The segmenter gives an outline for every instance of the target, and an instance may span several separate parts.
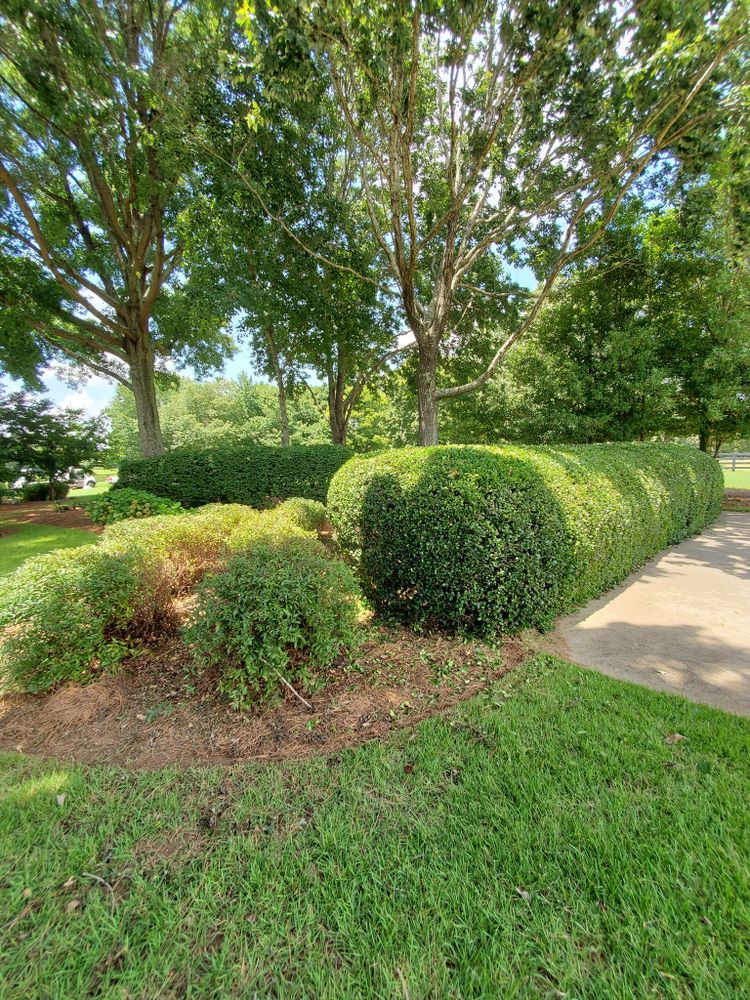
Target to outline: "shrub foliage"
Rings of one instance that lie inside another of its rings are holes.
[[[18,690],[41,691],[68,680],[84,681],[109,668],[136,649],[141,640],[166,627],[174,627],[172,598],[190,589],[208,570],[216,570],[225,560],[255,544],[260,539],[306,537],[296,518],[294,507],[262,512],[240,505],[210,505],[195,511],[118,522],[106,528],[96,546],[54,551],[28,560],[13,573],[0,580],[0,630],[6,629],[0,644],[0,672],[3,686]]]
[[[23,501],[46,501],[51,499],[58,500],[64,499],[68,495],[70,487],[68,483],[60,481],[49,482],[45,481],[43,482],[35,482],[27,484],[21,488],[21,496]]]
[[[214,502],[239,503],[257,507],[267,505],[270,498],[281,499],[296,497],[324,501],[332,475],[353,455],[350,449],[332,444],[288,447],[250,446],[216,447],[196,450],[178,449],[155,458],[124,461],[120,468],[117,488],[126,487],[148,491],[162,497],[168,497],[190,507]]]
[[[178,502],[140,490],[126,488],[112,491],[94,497],[86,503],[86,508],[92,520],[97,524],[106,525],[127,519],[150,517],[155,515],[178,513],[183,509]]]
[[[318,669],[325,668],[353,644],[357,610],[356,585],[350,568],[328,554],[320,542],[312,537],[262,537],[228,563],[224,572],[206,575],[199,587],[199,598],[195,616],[184,634],[194,648],[198,664],[220,669],[219,688],[236,708],[245,708],[280,691],[281,679],[307,687]]]
[[[554,616],[608,589],[658,551],[702,529],[718,515],[724,484],[718,463],[696,449],[672,445],[618,444],[552,448],[512,447],[443,447],[392,451],[352,460],[332,479],[328,508],[340,544],[359,567],[364,593],[377,609],[412,623],[426,624],[489,636],[530,626],[547,626]]]

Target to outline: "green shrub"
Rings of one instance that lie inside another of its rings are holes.
[[[238,503],[258,507],[267,505],[269,500],[296,497],[324,501],[332,476],[353,453],[348,448],[331,445],[289,447],[243,446],[174,450],[156,458],[129,460],[122,463],[114,493],[123,487],[150,491],[158,496],[171,498],[189,507],[198,506],[213,502]]]
[[[206,576],[198,588],[198,604],[192,621],[185,631],[186,640],[193,645],[197,664],[220,669],[219,689],[236,708],[247,708],[279,691],[282,676],[289,684],[310,685],[316,671],[327,667],[354,643],[357,611],[356,588],[350,568],[329,556],[321,543],[311,537],[260,538],[242,554],[231,559],[223,572]]]
[[[48,689],[66,680],[82,681],[117,663],[145,637],[174,625],[173,598],[188,591],[207,571],[217,569],[234,554],[244,551],[262,538],[270,542],[284,538],[304,538],[309,536],[295,521],[295,507],[260,512],[242,505],[209,505],[194,511],[118,522],[106,527],[98,543],[83,550],[59,550],[27,561],[3,580],[0,589],[0,627],[10,626],[0,649],[0,669],[10,687],[33,691]]]
[[[593,445],[562,448],[502,447],[445,447],[391,451],[352,460],[332,479],[327,506],[341,546],[358,565],[364,592],[378,610],[407,621],[489,636],[530,626],[547,626],[555,616],[610,588],[658,551],[702,529],[719,514],[724,484],[719,464],[698,450],[674,445]]]
[[[21,492],[22,499],[25,501],[46,501],[51,499],[58,500],[67,497],[70,487],[68,483],[56,481],[51,484],[48,482],[36,482],[28,484],[22,487]]]
[[[173,514],[179,513],[182,509],[180,503],[140,490],[126,488],[112,491],[91,498],[86,504],[86,508],[92,520],[97,524],[106,525],[123,520]]]
[[[318,501],[294,497],[285,501],[275,508],[275,513],[289,519],[291,523],[298,525],[301,529],[311,532],[317,532],[323,527],[327,519],[325,505]]]
[[[26,560],[15,572],[0,580],[0,628],[6,628],[0,647],[0,668],[4,686],[17,690],[42,691],[65,681],[84,681],[111,667],[130,651],[132,643],[126,629],[137,613],[140,631],[152,623],[145,620],[142,602],[144,580],[134,558],[123,555],[113,558],[97,545],[78,548],[61,549]]]

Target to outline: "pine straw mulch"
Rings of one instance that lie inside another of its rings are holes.
[[[103,531],[103,527],[93,523],[87,511],[82,508],[70,508],[58,510],[53,502],[27,502],[16,504],[5,504],[0,507],[0,536],[11,533],[21,524],[42,524],[65,528],[77,528],[98,534]]]
[[[438,635],[421,635],[404,628],[369,628],[368,637],[353,666],[328,670],[323,688],[305,698],[312,704],[312,712],[289,691],[279,703],[254,715],[235,712],[215,696],[215,678],[207,675],[189,676],[190,654],[176,636],[165,639],[128,661],[117,676],[105,676],[86,686],[70,685],[48,695],[9,695],[0,699],[0,749],[87,763],[116,764],[131,768],[155,769],[170,765],[228,765],[242,762],[299,759],[318,753],[327,755],[385,736],[394,729],[413,725],[473,695],[523,661],[530,652],[521,639],[506,639],[501,649]]]

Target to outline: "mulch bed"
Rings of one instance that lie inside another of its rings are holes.
[[[16,504],[9,504],[0,506],[0,535],[7,534],[13,530],[14,524],[22,523],[35,524],[43,524],[65,528],[77,528],[98,534],[103,531],[103,527],[95,524],[91,520],[86,510],[82,508],[72,508],[56,511],[54,502],[27,502]]]
[[[329,670],[323,688],[308,696],[312,712],[288,691],[281,702],[255,715],[237,713],[215,696],[215,679],[204,674],[192,678],[186,669],[190,654],[175,636],[167,639],[128,661],[118,676],[106,676],[86,686],[70,685],[48,695],[13,695],[0,699],[0,749],[88,763],[104,762],[134,768],[147,768],[301,759],[314,754],[331,754],[382,737],[398,727],[411,726],[475,694],[525,659],[529,652],[521,640],[506,640],[501,650],[438,635],[418,635],[405,628],[372,628],[354,667]]]
[[[750,490],[744,489],[725,489],[723,507],[730,509],[750,510]]]

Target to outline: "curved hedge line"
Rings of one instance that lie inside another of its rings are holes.
[[[332,479],[327,508],[342,547],[357,562],[364,592],[377,609],[406,621],[484,635],[549,624],[554,616],[606,591],[661,549],[702,529],[719,514],[724,482],[718,463],[697,449],[675,445],[614,444],[564,447],[443,447],[395,450],[352,460]]]
[[[178,449],[155,458],[124,461],[119,470],[119,477],[115,488],[134,488],[172,499],[190,507],[216,502],[261,506],[269,498],[285,499],[295,496],[324,502],[332,475],[354,454],[349,448],[333,445],[322,445],[279,447],[248,445],[199,449]]]

